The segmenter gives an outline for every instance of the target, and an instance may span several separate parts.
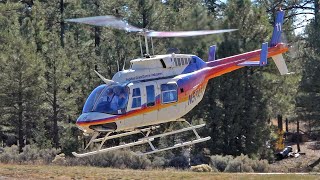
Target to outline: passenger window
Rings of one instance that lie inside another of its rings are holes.
[[[132,98],[133,96],[132,102],[132,106],[130,107],[134,108],[141,107],[141,95],[140,88],[135,88],[134,90],[133,88],[133,93]]]
[[[148,85],[150,86],[146,86],[147,100],[147,104],[148,108],[150,106],[154,106],[155,104],[155,92],[154,85]]]
[[[161,92],[162,102],[163,104],[168,103],[177,102],[178,98],[177,89],[177,85],[175,84],[162,84],[161,87]]]

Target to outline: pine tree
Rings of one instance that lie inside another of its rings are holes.
[[[319,122],[320,115],[319,107],[320,93],[319,95],[320,87],[319,72],[320,64],[320,56],[319,52],[320,48],[320,44],[319,40],[320,34],[318,30],[320,26],[320,14],[318,9],[314,10],[315,15],[311,22],[306,29],[307,38],[305,52],[304,56],[305,60],[305,68],[303,72],[301,82],[299,88],[299,93],[297,97],[297,109],[299,118],[309,122],[309,126],[311,131],[311,127],[320,127],[320,120]],[[319,2],[315,0],[314,5],[315,7],[319,7]]]
[[[205,96],[209,96],[198,106],[205,112],[205,119],[210,129],[209,135],[213,138],[210,147],[211,153],[238,155],[242,153],[252,155],[258,153],[268,139],[268,129],[266,125],[267,118],[266,107],[266,102],[263,97],[261,86],[261,74],[260,69],[250,67],[241,69],[214,79],[209,83]],[[239,30],[233,33],[224,35],[224,41],[218,47],[217,55],[220,57],[229,56],[251,50],[257,49],[270,32],[267,16],[261,8],[253,6],[250,1],[228,1],[224,14],[224,28],[238,28]]]
[[[40,112],[40,108],[42,104],[42,95],[40,90],[43,85],[43,66],[41,58],[36,53],[36,47],[32,40],[23,35],[26,29],[32,32],[32,28],[27,24],[30,22],[28,17],[18,17],[14,12],[1,20],[1,23],[6,24],[6,26],[2,26],[2,30],[0,34],[0,38],[3,42],[1,46],[2,53],[1,54],[1,71],[0,76],[1,86],[0,91],[1,107],[4,125],[12,128],[18,139],[19,149],[20,153],[25,144],[34,140],[37,134],[36,130],[41,128],[41,120],[43,120]],[[12,7],[19,7],[25,10],[24,8],[14,3]]]

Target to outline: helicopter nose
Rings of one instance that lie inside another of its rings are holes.
[[[89,113],[84,113],[80,115],[76,122],[78,128],[84,132],[85,133],[90,133],[97,129],[96,125],[97,126],[102,126],[100,125],[105,123],[99,121],[109,118],[114,116],[106,114],[105,113],[93,112],[87,112]],[[104,124],[103,126],[105,126]]]
[[[89,133],[89,131],[91,131],[89,127],[86,124],[85,126],[85,122],[90,121],[91,117],[90,119],[90,114],[88,113],[84,113],[82,114],[78,117],[78,118],[76,122],[77,127],[82,131],[85,133]]]
[[[81,114],[78,118],[76,123],[79,124],[83,123],[84,122],[90,121],[90,117],[89,119],[90,114],[88,113],[85,113]]]

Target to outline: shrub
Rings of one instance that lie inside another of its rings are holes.
[[[60,154],[55,156],[54,160],[52,162],[53,164],[60,165],[66,165],[66,163],[65,154],[63,153]]]
[[[23,148],[23,152],[18,155],[19,162],[22,163],[34,163],[35,161],[40,159],[39,156],[39,149],[35,147],[30,146],[32,145],[27,145]]]
[[[232,156],[228,156],[214,155],[216,156],[211,156],[211,162],[212,166],[221,172],[223,172],[227,166],[230,160],[234,159],[233,158]]]
[[[171,167],[180,168],[184,169],[189,167],[189,163],[186,157],[181,155],[179,156],[177,156],[170,160],[169,164],[167,164]]]
[[[39,157],[45,165],[46,164],[50,164],[53,160],[56,155],[60,153],[60,149],[51,148],[49,149],[40,149],[39,152]]]
[[[0,154],[0,161],[1,163],[5,163],[6,164],[10,162],[11,158],[10,154],[3,152],[5,153]]]
[[[255,160],[251,159],[246,155],[241,154],[241,155],[230,161],[227,166],[225,170],[225,172],[268,172],[269,168],[269,166],[267,160]]]
[[[242,163],[239,159],[235,159],[231,161],[230,161],[227,166],[225,170],[225,172],[253,172],[253,169],[247,164]]]
[[[59,150],[53,149],[46,149],[40,150],[36,147],[32,145],[27,145],[23,148],[23,152],[19,154],[18,147],[14,145],[10,147],[5,147],[3,153],[0,153],[0,162],[5,163],[21,163],[25,164],[34,163],[44,163],[49,164],[57,153],[59,152]]]
[[[123,169],[125,168],[138,169],[145,169],[151,167],[151,161],[145,156],[139,156],[134,154],[130,151],[122,150],[124,151],[113,151],[82,158],[76,158],[80,161],[75,160],[75,158],[69,158],[65,159],[67,160],[66,164],[69,165],[88,165],[102,167],[111,167]]]
[[[190,167],[191,171],[198,172],[209,172],[214,171],[209,165],[205,164],[200,164],[202,165],[192,166]]]
[[[252,168],[254,171],[255,172],[268,172],[269,170],[269,164],[267,160],[253,160]]]
[[[315,166],[313,169],[312,167],[312,172],[320,172],[320,165]]]
[[[13,145],[10,147],[5,147],[3,152],[0,155],[0,162],[5,163],[17,163],[19,158],[19,154],[18,147],[19,146]]]
[[[155,168],[160,168],[164,167],[167,161],[166,160],[164,157],[160,157],[156,156],[156,158],[155,156],[152,162],[152,167]]]

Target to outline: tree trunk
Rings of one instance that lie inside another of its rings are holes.
[[[19,152],[21,153],[24,146],[24,142],[23,135],[24,137],[23,128],[23,105],[22,88],[22,75],[20,71],[19,76],[19,81],[18,102],[18,136],[19,148]]]
[[[53,71],[53,105],[52,103],[53,111],[53,139],[54,147],[57,148],[59,147],[58,127],[57,123],[58,119],[58,110],[57,95],[58,91],[57,90],[56,73],[56,66],[54,62]]]
[[[320,13],[319,15],[320,1],[318,0],[314,0],[314,5],[315,9],[314,7],[315,18],[315,22],[316,28],[318,27],[319,23]]]
[[[64,32],[65,28],[64,19],[64,1],[62,0],[60,0],[60,16],[61,14],[60,23],[60,43],[62,48],[64,48]]]
[[[299,140],[300,142],[300,137],[299,130],[300,132],[299,125],[299,120],[297,120],[297,141],[296,139],[297,143],[297,149],[299,153],[300,151],[300,147]]]
[[[99,27],[94,27],[95,36],[94,40],[95,38],[95,47],[99,47],[100,45],[100,37],[101,31]]]
[[[282,116],[280,115],[277,116],[278,124],[278,129],[279,131],[283,131],[283,125]]]

